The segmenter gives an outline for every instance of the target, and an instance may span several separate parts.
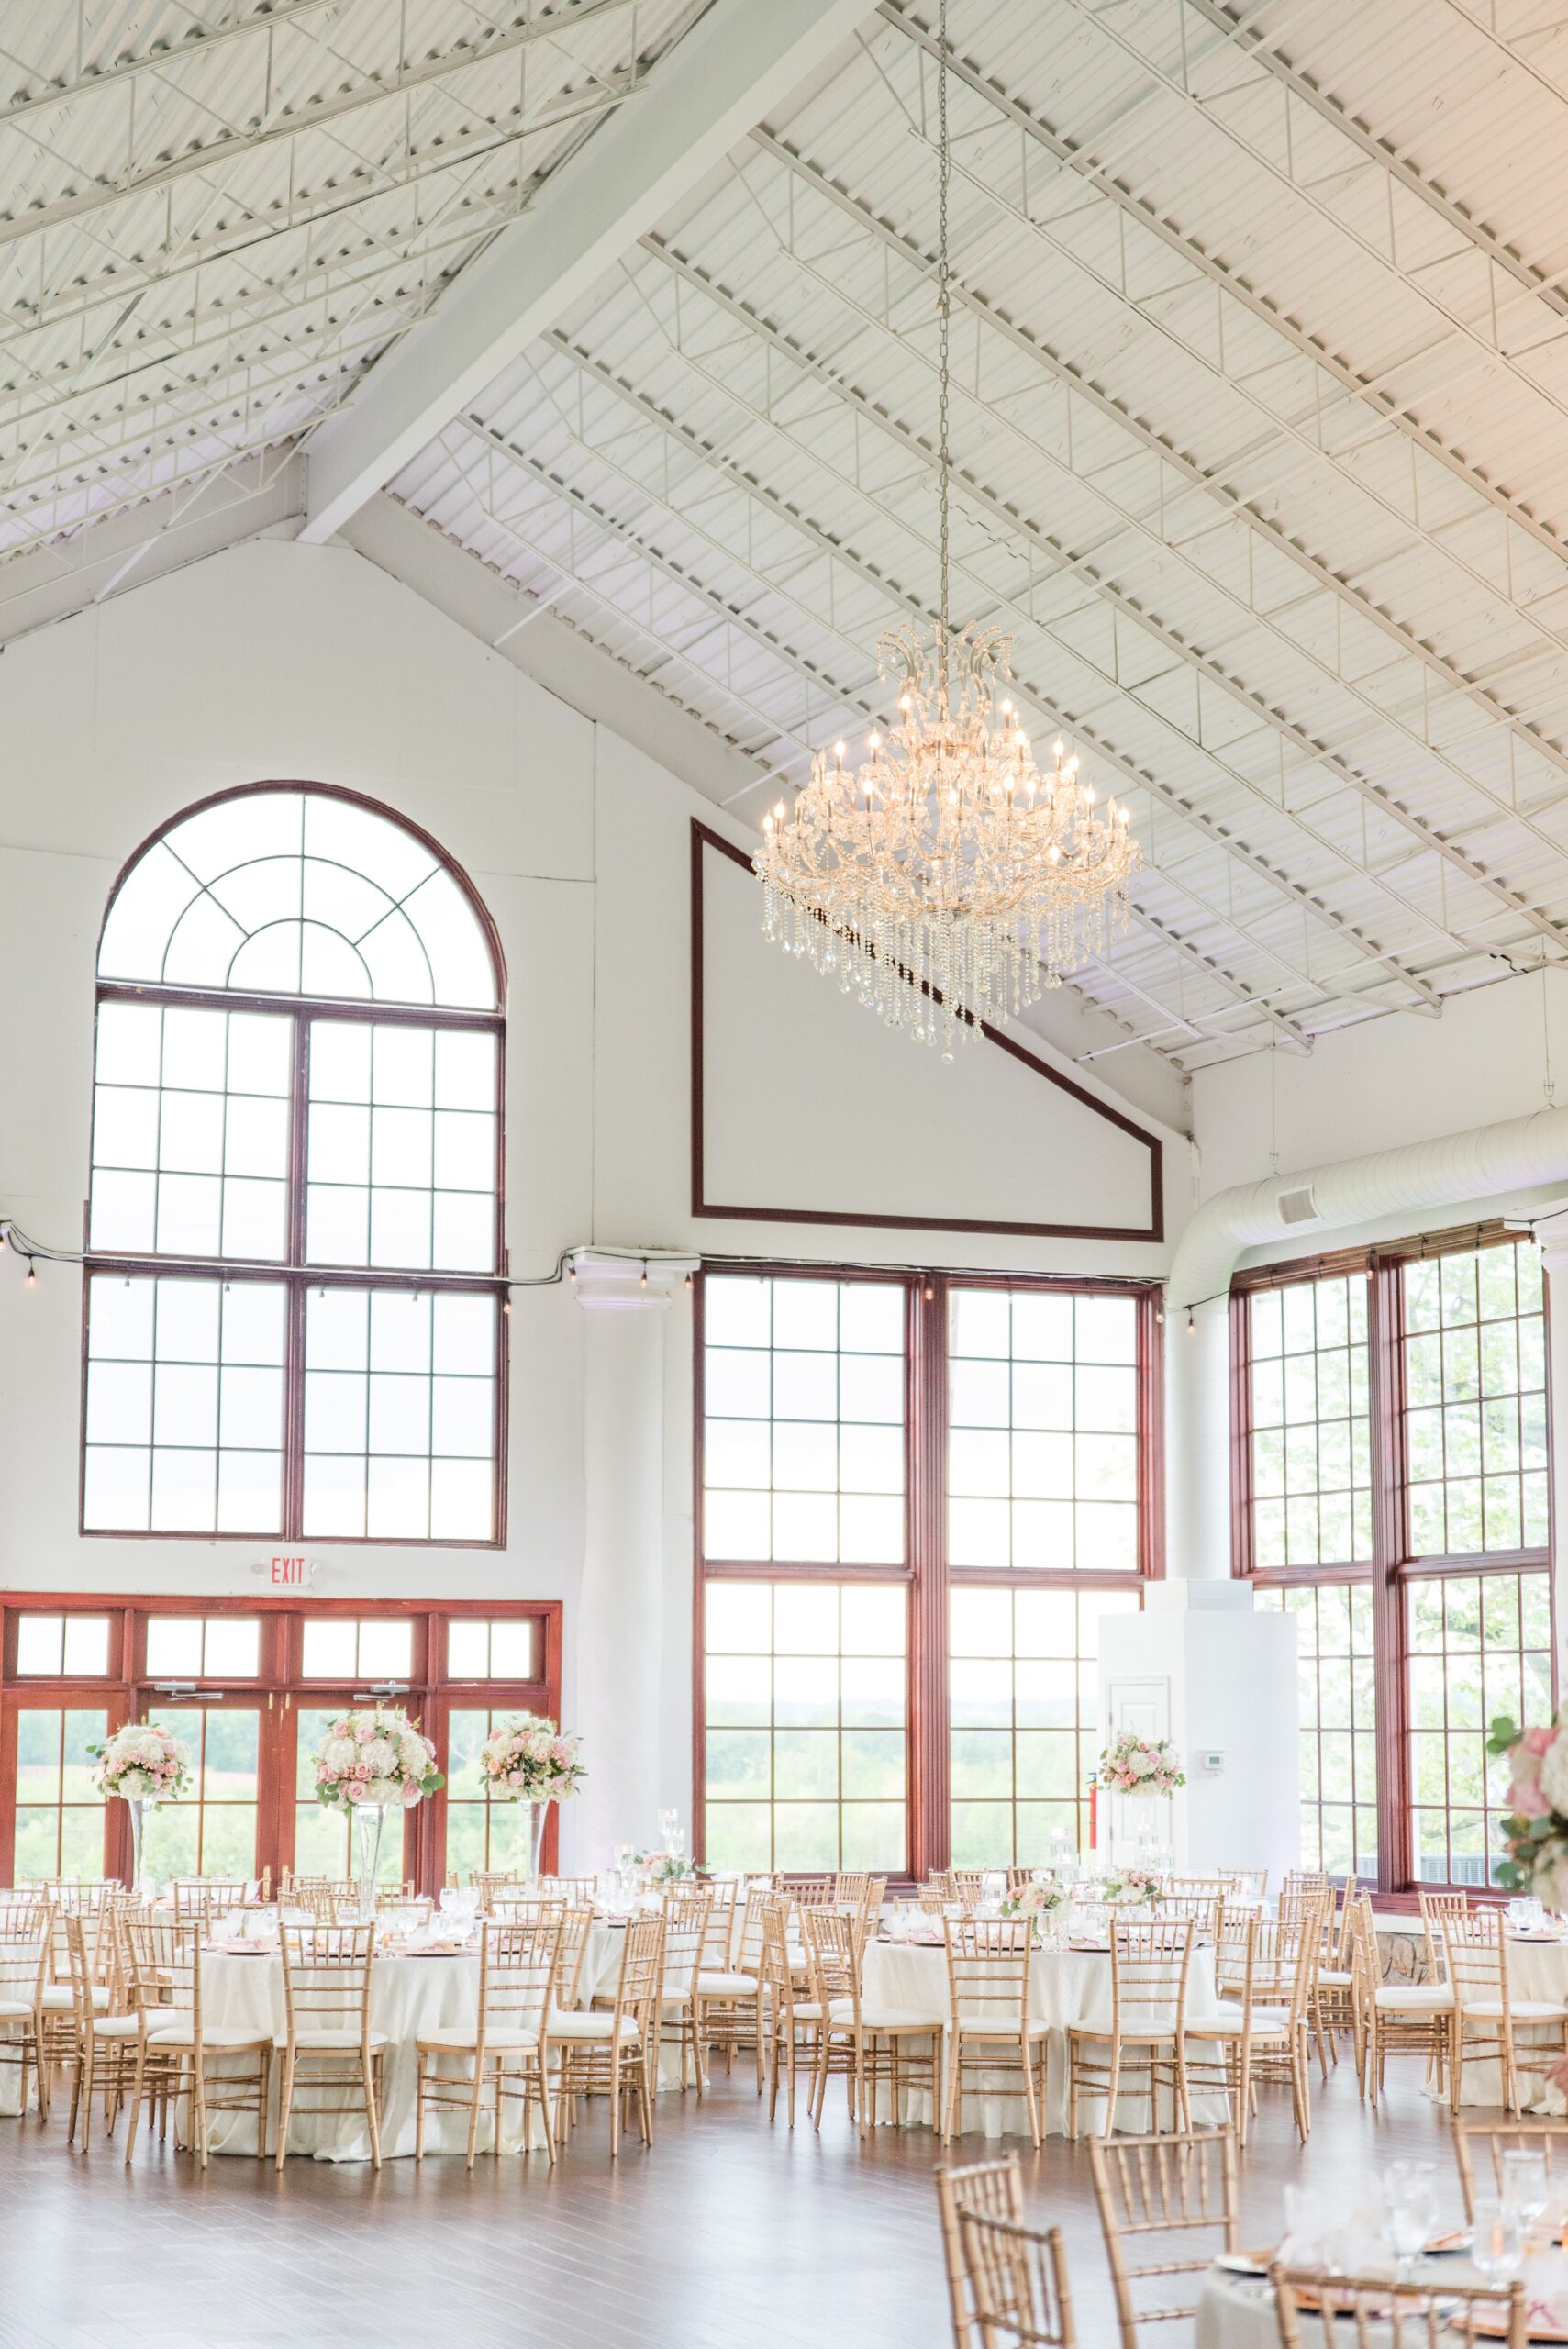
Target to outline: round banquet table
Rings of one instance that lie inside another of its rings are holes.
[[[475,1950],[447,1955],[379,1955],[372,1966],[370,2027],[386,2034],[379,2121],[383,2159],[412,2156],[416,2140],[417,2038],[437,2030],[475,2023],[480,1956]],[[285,2022],[282,1959],[274,1951],[241,1954],[208,1949],[203,1954],[203,2019],[208,2026],[246,2027],[277,2041],[270,2143],[273,2152]],[[371,2159],[363,2110],[347,2087],[341,2112],[300,2112],[290,2120],[289,2154],[338,2162]],[[590,1930],[579,1986],[579,2005],[587,2007],[595,1994],[614,1994],[624,1941],[620,1928],[597,1922]],[[255,2156],[255,2118],[241,2113],[218,2113],[210,2118],[210,2152]],[[466,2115],[432,2107],[426,2112],[426,2153],[462,2153],[466,2145]],[[521,2152],[521,2101],[508,2098],[503,2106],[503,2153]],[[658,2087],[679,2088],[681,2069],[678,2047],[661,2045]],[[481,2104],[479,2151],[493,2150],[493,2112]],[[543,2149],[543,2132],[535,2115],[530,2149]],[[223,2059],[208,2057],[214,2071],[223,2071]]]
[[[1109,1951],[1037,1948],[1030,1961],[1029,2015],[1050,2026],[1047,2091],[1042,2123],[1045,2134],[1066,2135],[1068,2105],[1068,2024],[1110,2020],[1111,1970]],[[875,1940],[866,1945],[863,2004],[929,2016],[939,2027],[948,2020],[950,2002],[945,1947]],[[1028,2133],[1027,2110],[1017,2068],[991,2073],[967,2071],[959,2130],[992,2137]],[[1193,1951],[1187,1993],[1188,2032],[1192,2054],[1212,2062],[1218,2053],[1216,2042],[1201,2043],[1201,2019],[1218,2010],[1212,1951],[1203,1946]],[[1140,2132],[1150,2127],[1148,2091],[1134,2088],[1118,2096],[1117,2126]],[[1229,2119],[1229,2099],[1221,2091],[1194,2091],[1191,2114],[1195,2126],[1219,2125]],[[900,2094],[901,2117],[906,2123],[932,2123],[929,2091],[908,2089]],[[1080,2131],[1102,2134],[1104,2097],[1084,2092],[1080,2096]],[[891,2087],[879,2089],[877,2119],[892,2121]]]
[[[1278,2349],[1279,2336],[1273,2290],[1264,2278],[1239,2277],[1211,2266],[1201,2287],[1193,2338],[1193,2349]],[[1527,2256],[1522,2276],[1529,2303],[1545,2300],[1554,2310],[1568,2288],[1568,2259],[1551,2250]],[[1433,2260],[1418,2271],[1418,2280],[1431,2282],[1440,2289],[1444,2280],[1476,2282],[1475,2270],[1464,2260]],[[1303,2349],[1320,2349],[1324,2337],[1320,2320],[1304,2310],[1298,2317]],[[1368,2334],[1368,2349],[1391,2349],[1387,2327],[1373,2326]],[[1335,2329],[1337,2335],[1349,2336],[1354,2328],[1341,2321]],[[1562,2336],[1542,2332],[1542,2339]]]

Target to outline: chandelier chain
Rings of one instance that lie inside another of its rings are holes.
[[[951,166],[948,118],[948,0],[940,0],[939,25],[938,86],[939,165],[939,319],[940,440],[939,460],[940,518],[940,619],[945,636],[950,627],[950,503],[951,481],[950,403],[950,345],[951,303],[949,231]]]
[[[1063,740],[1053,743],[1048,764],[1038,764],[1019,710],[995,689],[1010,674],[1010,641],[995,627],[973,625],[953,634],[950,607],[951,406],[951,299],[948,0],[940,0],[937,49],[940,612],[930,642],[906,622],[879,640],[879,674],[898,680],[896,714],[885,735],[873,729],[859,762],[843,740],[815,753],[807,785],[768,814],[753,867],[764,887],[764,935],[780,949],[810,963],[894,1028],[952,1058],[956,1047],[1006,1023],[1127,927],[1129,881],[1140,862],[1126,807],[1108,799],[1103,809]]]

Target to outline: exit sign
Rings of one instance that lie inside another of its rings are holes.
[[[306,1555],[292,1553],[274,1553],[270,1558],[255,1563],[251,1571],[261,1577],[269,1587],[280,1590],[300,1590],[311,1587],[316,1581],[317,1561]]]

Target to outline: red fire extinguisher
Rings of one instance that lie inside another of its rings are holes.
[[[1089,1797],[1088,1825],[1088,1842],[1090,1850],[1097,1850],[1097,1776],[1091,1772],[1087,1782]]]

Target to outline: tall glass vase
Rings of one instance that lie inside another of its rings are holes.
[[[139,1888],[142,1879],[142,1854],[147,1818],[157,1807],[155,1799],[149,1797],[132,1797],[127,1798],[130,1816],[132,1843],[131,1887],[133,1891]]]
[[[535,1801],[527,1805],[528,1822],[528,1836],[527,1867],[528,1880],[536,1884],[543,1873],[543,1845],[550,1805],[544,1801]]]
[[[361,1802],[355,1809],[359,1896],[361,1915],[373,1918],[383,1832],[386,1815],[386,1805]]]

